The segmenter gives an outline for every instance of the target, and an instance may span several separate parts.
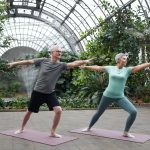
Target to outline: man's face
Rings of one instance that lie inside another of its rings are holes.
[[[58,59],[61,58],[62,52],[61,48],[57,47],[59,48],[55,49],[52,53],[52,56],[58,58]]]

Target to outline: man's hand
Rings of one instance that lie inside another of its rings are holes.
[[[21,60],[23,61],[19,61],[8,63],[8,67],[11,68],[18,65],[29,65],[34,63],[34,60]]]
[[[9,63],[7,64],[8,68],[12,68],[13,67],[13,63]]]
[[[92,62],[91,61],[95,59],[96,58],[91,58],[93,59],[82,60],[78,60],[71,63],[67,63],[67,69],[72,69],[70,68],[78,67],[85,64]]]
[[[80,69],[84,69],[86,67],[82,65],[83,66],[79,66]]]

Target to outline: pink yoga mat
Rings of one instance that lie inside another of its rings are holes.
[[[10,130],[8,131],[1,131],[0,134],[1,134],[5,135],[19,138],[31,141],[40,143],[49,145],[53,146],[68,142],[73,140],[77,139],[76,137],[66,136],[67,135],[62,135],[62,137],[60,138],[49,137],[49,134],[44,132],[37,131],[31,130],[26,130],[22,133],[18,134],[14,134],[15,130]]]
[[[100,129],[92,128],[92,130],[88,132],[85,132],[81,131],[85,128],[80,128],[82,129],[77,129],[70,131],[76,133],[89,135],[103,137],[107,138],[111,138],[121,140],[129,141],[134,142],[143,143],[149,140],[150,140],[150,135],[140,134],[131,133],[135,136],[134,138],[124,137],[121,135],[123,134],[122,131],[110,130],[104,129]]]

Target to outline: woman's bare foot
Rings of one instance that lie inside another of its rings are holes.
[[[84,132],[88,132],[92,129],[88,128],[85,128],[81,131]]]
[[[14,134],[18,134],[23,133],[24,130],[18,129],[20,130],[15,131]]]
[[[135,136],[127,132],[124,132],[123,135],[125,137],[134,138]]]
[[[63,137],[62,136],[62,135],[54,133],[51,133],[50,137],[59,138]]]

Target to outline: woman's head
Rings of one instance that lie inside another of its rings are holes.
[[[127,62],[128,54],[129,53],[120,53],[116,55],[115,58],[116,63],[122,62],[126,63]]]

